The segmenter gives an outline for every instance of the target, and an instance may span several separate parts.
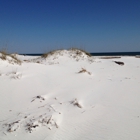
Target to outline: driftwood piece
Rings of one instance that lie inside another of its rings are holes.
[[[140,58],[140,55],[137,55],[134,57],[139,58]]]
[[[47,124],[49,124],[52,118],[52,116],[48,119]]]
[[[118,61],[113,61],[117,64],[120,65],[124,65],[124,62]]]

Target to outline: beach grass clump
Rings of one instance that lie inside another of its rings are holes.
[[[10,54],[9,56],[13,59],[15,63],[20,64],[21,64],[21,60],[19,60],[16,56],[16,54]]]
[[[48,52],[43,54],[41,57],[46,58],[51,55],[55,54],[56,51],[50,51]]]
[[[51,56],[55,55],[60,54],[61,51],[64,51],[60,49],[56,50],[53,50],[45,53],[40,57],[45,58],[49,57],[47,56]]]
[[[7,55],[6,51],[0,51],[0,57],[2,60],[6,60],[7,56]]]
[[[73,51],[77,54],[75,55],[81,56],[83,53],[89,57],[93,56],[92,55],[86,51],[82,49],[76,48],[72,47],[74,48],[70,48],[69,50]]]
[[[83,68],[77,73],[89,73],[87,74],[91,75],[91,72],[88,71],[84,68]]]
[[[89,57],[93,56],[92,55],[84,50],[76,48],[72,48],[68,49],[68,51],[72,51],[75,55],[76,53],[76,56],[82,56],[84,54]],[[65,51],[62,49],[58,49],[60,50],[53,50],[43,54],[41,57],[46,58],[49,56],[56,54],[60,54],[58,53]]]
[[[14,64],[15,63],[20,65],[21,64],[21,60],[19,60],[16,56],[16,54],[10,54],[5,51],[0,51],[0,59],[4,60],[8,60],[8,62]]]
[[[58,60],[60,57],[65,56],[70,58],[71,60],[71,58],[78,62],[79,61],[88,61],[90,63],[94,62],[94,60],[91,54],[85,51],[85,50],[75,48],[71,48],[66,50],[65,49],[61,49],[49,51],[50,52],[45,53],[40,57],[39,56],[39,60],[40,58],[47,61],[51,64],[57,64],[59,63]],[[37,59],[36,61],[38,61]]]

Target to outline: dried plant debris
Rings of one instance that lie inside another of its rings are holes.
[[[75,99],[69,103],[74,104],[72,105],[76,106],[80,108],[82,108],[82,105],[76,100],[78,99]]]
[[[54,117],[53,119],[54,114],[48,114],[47,113],[40,115],[38,117],[38,115],[27,117],[23,117],[21,122],[21,120],[14,121],[10,123],[7,123],[3,124],[3,128],[5,128],[4,134],[5,132],[5,134],[9,132],[13,132],[17,131],[20,127],[26,129],[24,130],[30,133],[31,133],[37,129],[37,128],[45,126],[46,127],[50,130],[53,128],[59,128],[59,126],[55,118],[57,117]]]
[[[88,73],[90,75],[92,74],[84,68],[81,68],[83,69],[78,72],[79,73]]]
[[[41,127],[45,127],[49,129],[50,130],[54,129],[59,128],[60,123],[58,119],[62,117],[61,112],[58,111],[60,110],[56,110],[54,106],[50,104],[46,104],[46,102],[43,106],[37,107],[37,110],[32,112],[32,114],[28,113],[23,113],[21,112],[17,114],[17,118],[16,119],[11,121],[11,118],[10,120],[8,119],[1,121],[3,126],[4,131],[3,132],[6,136],[8,132],[9,133],[12,133],[16,131],[20,128],[25,130],[26,132],[33,133],[31,132],[35,131]],[[80,102],[75,98],[75,99],[70,102],[70,104],[79,108],[82,108],[82,106]],[[38,95],[40,96],[35,96],[33,100],[32,100],[33,102],[36,98],[37,99],[45,100],[46,96],[47,95]],[[56,96],[54,99],[56,99],[53,101],[57,101],[57,100]],[[45,109],[45,110],[41,108],[44,107]],[[41,111],[45,111],[44,113]]]
[[[35,128],[39,127],[39,125],[38,121],[29,120],[31,121],[26,124],[27,129],[26,130],[31,133]]]
[[[9,54],[5,51],[0,51],[0,59],[5,60],[6,60],[10,63],[13,64],[17,64],[21,65],[21,60],[19,60],[16,56],[16,54]]]
[[[35,97],[34,98],[31,102],[35,101],[37,99],[45,100],[45,98],[43,96],[39,95]]]
[[[35,130],[37,130],[35,129],[41,126],[47,126],[47,128],[51,130],[53,126],[54,127],[58,128],[58,125],[56,121],[54,120],[52,115],[50,116],[45,116],[41,115],[38,119],[30,119],[28,123],[26,125],[26,130],[31,133]]]
[[[124,65],[124,62],[118,61],[113,61],[117,64],[120,65]]]
[[[13,122],[8,124],[9,123],[7,123],[3,125],[7,126],[8,129],[7,130],[8,132],[12,132],[17,131],[20,127],[20,120],[16,121]]]
[[[20,79],[22,76],[22,74],[17,72],[18,71],[14,71],[7,73],[6,76],[10,76],[11,79]]]

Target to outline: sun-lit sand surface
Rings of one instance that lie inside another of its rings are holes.
[[[14,58],[8,56],[5,60],[0,57],[0,140],[140,140],[140,58],[126,56],[122,56],[118,58],[94,57],[90,57],[83,52],[75,50],[64,50],[60,51],[57,51],[47,56],[42,57],[32,56],[27,56],[15,55],[21,62],[21,64],[16,62]],[[123,62],[123,64],[119,64],[118,62]]]

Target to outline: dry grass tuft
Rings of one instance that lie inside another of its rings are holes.
[[[83,69],[78,72],[79,73],[88,73],[90,75],[92,74],[84,68],[81,68]]]
[[[69,103],[74,104],[72,105],[76,106],[80,108],[82,108],[82,105],[76,100],[78,99],[75,99]]]
[[[90,57],[93,56],[91,54],[82,49],[75,48],[71,48],[68,50],[76,51],[74,52],[78,55],[82,55],[82,53],[83,53]]]
[[[9,61],[9,63],[13,63],[11,64],[15,63],[20,65],[21,63],[21,62],[16,56],[16,54],[9,54],[5,51],[0,51],[0,59],[4,60],[8,60]],[[9,56],[12,60],[9,60],[8,59]]]
[[[13,59],[15,63],[20,64],[21,64],[21,61],[17,58],[15,54],[10,54],[9,56]]]
[[[53,50],[51,51],[50,51],[46,53],[41,56],[43,58],[47,58],[49,56],[53,55],[59,51],[61,50]]]
[[[0,57],[2,60],[6,60],[7,56],[6,58],[7,54],[6,51],[0,51],[1,56]]]

